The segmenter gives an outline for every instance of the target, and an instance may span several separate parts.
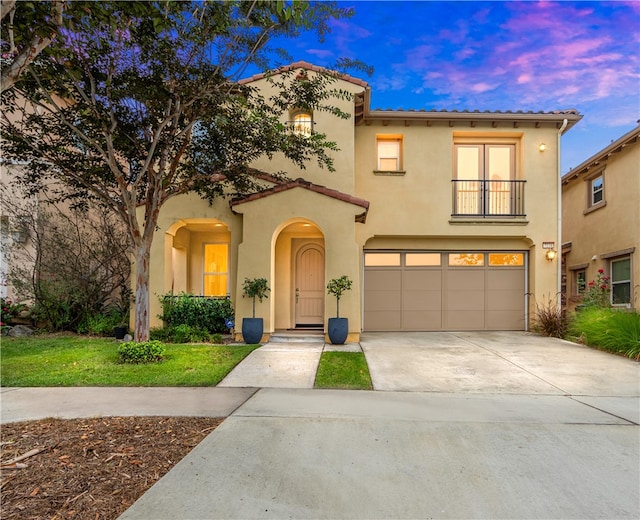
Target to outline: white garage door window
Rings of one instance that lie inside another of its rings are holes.
[[[405,252],[365,252],[364,267],[364,331],[379,331],[500,330],[525,330],[526,252]]]

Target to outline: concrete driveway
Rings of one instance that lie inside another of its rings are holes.
[[[366,356],[375,389],[383,391],[408,391],[537,394],[550,394],[640,396],[640,365],[628,359],[562,340],[521,332],[410,332],[406,333],[364,333],[360,343]]]

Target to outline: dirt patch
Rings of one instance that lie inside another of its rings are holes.
[[[67,519],[72,518],[98,520],[115,519],[222,422],[221,418],[168,417],[104,417],[100,418],[66,420],[52,419],[4,424],[1,429],[1,496],[0,517],[4,519]],[[17,469],[8,469],[5,464],[26,454],[30,456],[15,463]]]

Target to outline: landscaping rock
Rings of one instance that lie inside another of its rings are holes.
[[[8,332],[7,335],[11,337],[23,337],[33,335],[34,331],[29,327],[25,325],[19,325],[21,324],[11,327]]]

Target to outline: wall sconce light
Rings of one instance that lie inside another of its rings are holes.
[[[556,258],[557,254],[557,253],[554,248],[555,246],[555,242],[542,242],[542,247],[545,251],[545,257],[548,261],[552,261]]]
[[[540,143],[538,146],[538,148],[540,152],[544,152],[546,149],[546,144],[544,143]]]

